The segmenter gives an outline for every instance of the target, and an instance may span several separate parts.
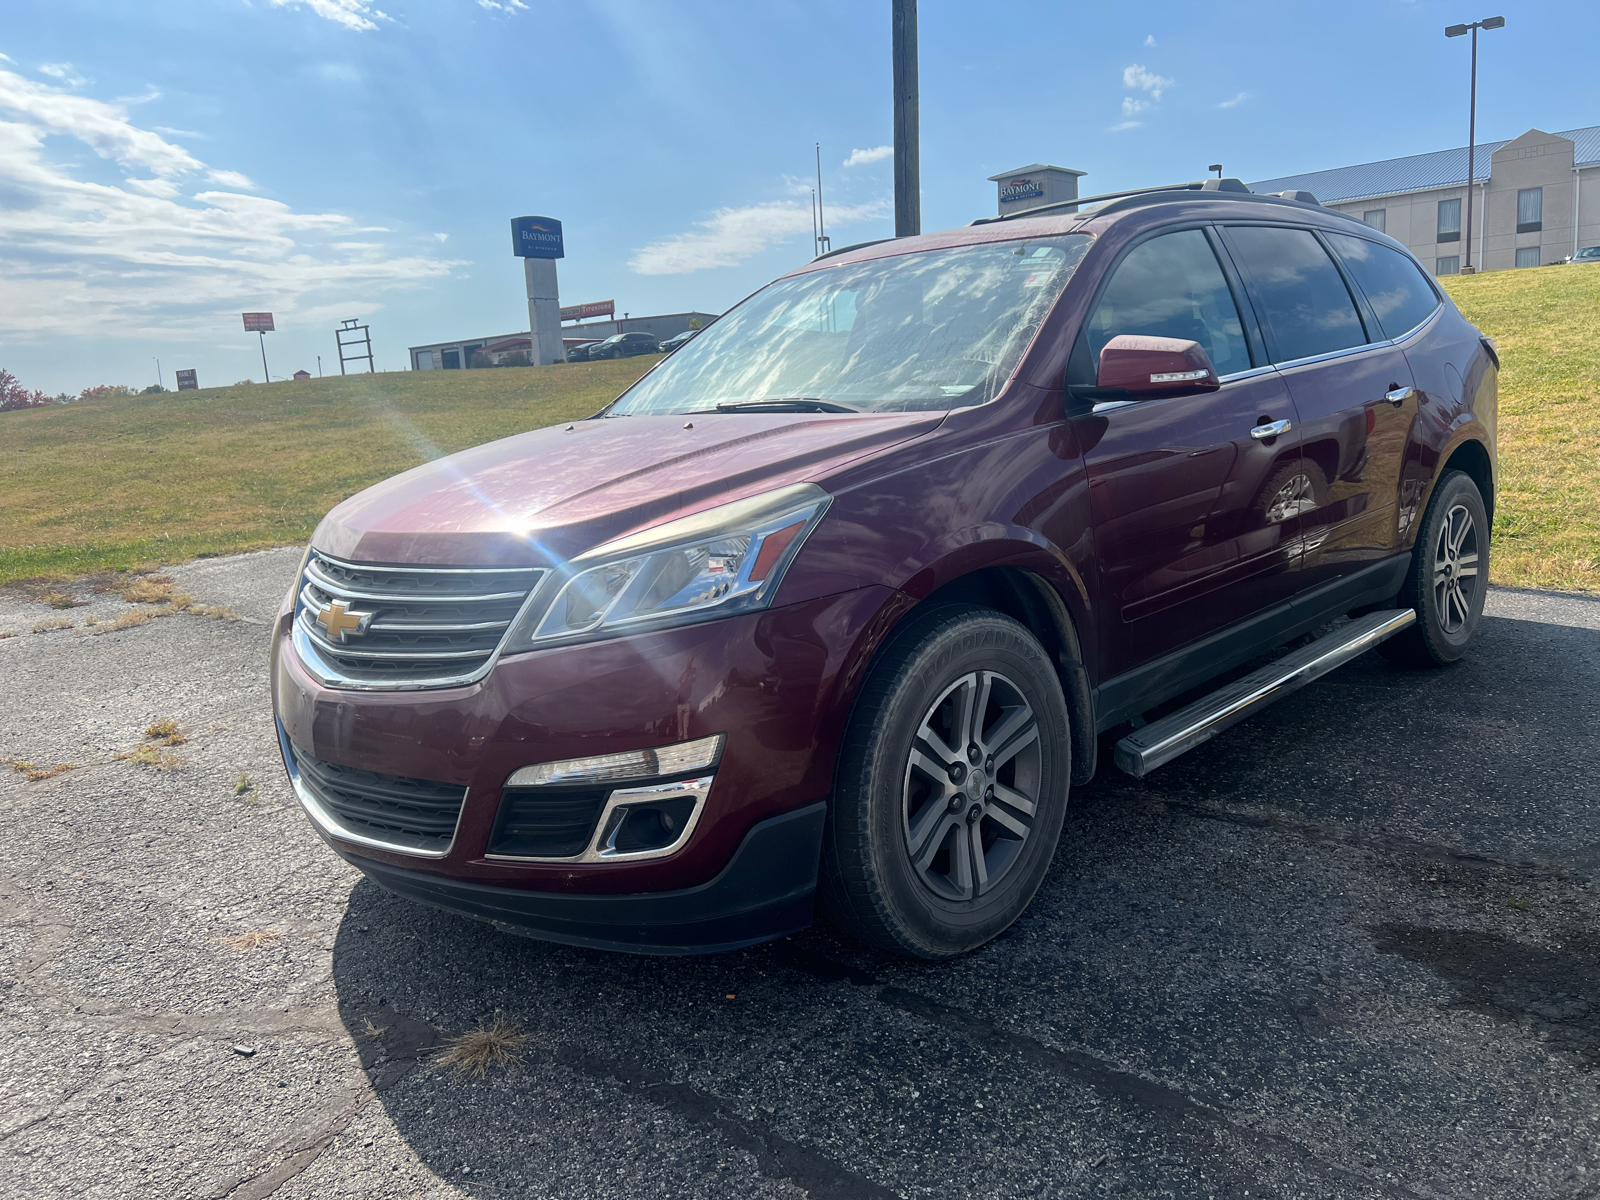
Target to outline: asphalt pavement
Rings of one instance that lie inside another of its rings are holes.
[[[279,766],[266,691],[267,625],[299,559],[288,550],[194,563],[169,573],[201,602],[232,605],[240,620],[177,614],[104,634],[128,603],[80,588],[86,606],[56,611],[17,589],[1,592],[0,675],[0,758],[75,768],[37,781],[0,766],[0,1195],[19,1198],[750,1197],[1600,1197],[1600,599],[1495,590],[1479,646],[1455,669],[1411,673],[1369,654],[1139,782],[1111,768],[1075,794],[1053,870],[1029,912],[1004,938],[957,962],[927,966],[870,952],[822,925],[775,944],[712,959],[623,957],[530,941],[389,896],[334,857],[299,813]],[[467,1081],[440,1065],[442,1041],[500,1018],[527,1032],[520,1061]],[[184,743],[158,747],[142,732],[157,719],[177,721]],[[118,757],[149,744],[155,764]],[[74,628],[29,633],[51,618]]]

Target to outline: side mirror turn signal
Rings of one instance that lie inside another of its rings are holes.
[[[1130,399],[1154,398],[1215,391],[1220,387],[1220,381],[1205,351],[1196,341],[1144,335],[1118,335],[1110,340],[1101,351],[1096,387],[1124,392]]]

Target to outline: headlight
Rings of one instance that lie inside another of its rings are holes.
[[[564,570],[551,573],[529,603],[507,643],[505,653],[615,636],[763,608],[769,605],[784,572],[831,500],[817,485],[800,484],[722,506],[607,543],[570,561]]]

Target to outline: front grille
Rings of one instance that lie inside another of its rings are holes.
[[[313,550],[306,563],[295,619],[295,644],[305,665],[332,687],[401,688],[456,685],[472,681],[486,670],[515,617],[544,573],[543,568],[444,568],[378,565],[343,561]],[[360,620],[360,625],[335,634],[318,616]]]
[[[488,848],[489,854],[533,858],[562,858],[579,856],[588,848],[596,822],[612,788],[564,789],[542,787],[523,791],[505,790]]]
[[[347,831],[403,849],[441,854],[450,847],[466,793],[466,788],[420,779],[391,775],[323,762],[292,745],[290,749],[301,785],[338,825]]]

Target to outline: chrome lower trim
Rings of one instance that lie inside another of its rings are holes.
[[[715,775],[708,774],[697,778],[614,790],[608,796],[586,849],[579,855],[558,858],[496,854],[484,854],[485,859],[494,861],[580,864],[636,861],[664,857],[682,848],[692,835],[703,812]],[[695,798],[695,804],[680,835],[669,845],[641,851],[620,852],[615,849],[615,842],[628,808],[642,804],[680,798],[687,795]]]
[[[460,821],[466,810],[467,793],[464,788],[461,809],[449,844],[441,850],[426,850],[386,841],[353,831],[338,821],[337,817],[326,809],[305,785],[296,761],[293,746],[281,721],[275,721],[282,756],[293,791],[310,820],[326,836],[370,848],[427,859],[442,859],[448,856],[459,833]]]
[[[468,686],[484,678],[501,656],[499,648],[483,663],[471,671],[422,679],[358,679],[344,673],[320,654],[297,619],[292,628],[292,642],[297,659],[304,670],[321,685],[340,690],[367,691],[417,691]]]
[[[1412,625],[1418,619],[1414,609],[1373,612],[1164,718],[1147,725],[1120,740],[1114,749],[1117,768],[1139,778],[1212,738],[1267,705],[1326,674]]]

